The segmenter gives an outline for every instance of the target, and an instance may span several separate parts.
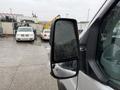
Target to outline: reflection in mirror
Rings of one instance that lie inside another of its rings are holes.
[[[55,76],[59,77],[63,77],[64,78],[74,76],[76,74],[77,66],[77,61],[68,61],[70,62],[65,62],[57,64],[54,65],[54,67],[53,71],[55,75]]]
[[[60,20],[62,21],[57,21],[55,27],[55,33],[54,48],[54,61],[57,62],[61,62],[67,60],[65,61],[77,60],[78,58],[77,42],[75,33],[74,29],[75,31],[74,24],[72,22],[66,21],[64,21]]]

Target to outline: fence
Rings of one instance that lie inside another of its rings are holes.
[[[8,22],[2,22],[2,24],[3,34],[5,34],[12,35],[13,33],[13,24]]]
[[[13,25],[12,23],[8,22],[2,22],[1,25],[3,27],[1,27],[3,31],[3,34],[8,35],[13,35],[14,34]],[[43,29],[43,25],[39,24],[30,24],[30,26],[34,28],[36,31],[38,36],[39,35],[40,35],[41,30]]]

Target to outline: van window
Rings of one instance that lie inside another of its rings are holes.
[[[98,58],[99,62],[99,64],[100,64],[102,68],[108,76],[111,81],[119,85],[120,85],[120,1],[110,12],[104,19],[101,26],[101,32],[99,39],[96,58]]]

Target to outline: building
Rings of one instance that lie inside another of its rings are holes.
[[[78,22],[78,30],[83,30],[87,29],[87,27],[89,23],[89,21],[80,21],[82,22]]]
[[[17,21],[17,22],[26,21],[37,23],[41,22],[40,21],[37,17],[33,17],[25,16],[22,14],[18,14],[4,13],[0,13],[0,20],[5,21],[7,20],[5,19],[9,19],[7,18],[12,19],[13,19]]]
[[[4,13],[0,13],[0,21],[2,19],[6,19],[6,16],[10,18],[12,18],[17,19],[17,17],[23,17],[25,15],[21,14],[16,14]]]
[[[39,19],[35,17],[24,16],[20,16],[18,17],[17,18],[17,22],[20,22],[27,21],[35,23],[39,23],[41,21]]]

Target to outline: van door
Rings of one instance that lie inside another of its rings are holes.
[[[76,90],[77,86],[76,87],[77,83],[77,77],[75,77],[70,79],[64,80],[59,80],[58,83],[58,87],[59,89],[57,90]]]
[[[94,29],[90,29],[91,36],[89,33],[89,37],[88,42],[89,44],[87,49],[89,53],[86,54],[90,55],[87,57],[88,64],[89,62],[90,67],[93,71],[97,77],[97,79],[94,78],[94,77],[87,75],[82,72],[79,73],[78,90],[114,90],[112,87],[118,90],[120,89],[120,1],[116,3],[118,5],[114,5],[110,8],[112,9],[106,13],[101,19],[100,21],[99,19],[99,24],[95,24],[95,27],[93,24]],[[105,76],[106,82],[106,86],[105,84],[98,82],[100,81],[102,82],[103,77],[102,79],[101,77],[104,76]],[[99,81],[97,80],[98,78],[99,80]],[[97,29],[96,27],[97,25]],[[98,32],[98,36],[97,34]],[[90,60],[91,58],[91,62]],[[97,76],[101,76],[99,77]]]
[[[78,85],[78,89],[76,90],[115,90],[113,89],[112,88],[101,83],[90,77],[82,72],[79,72]]]

